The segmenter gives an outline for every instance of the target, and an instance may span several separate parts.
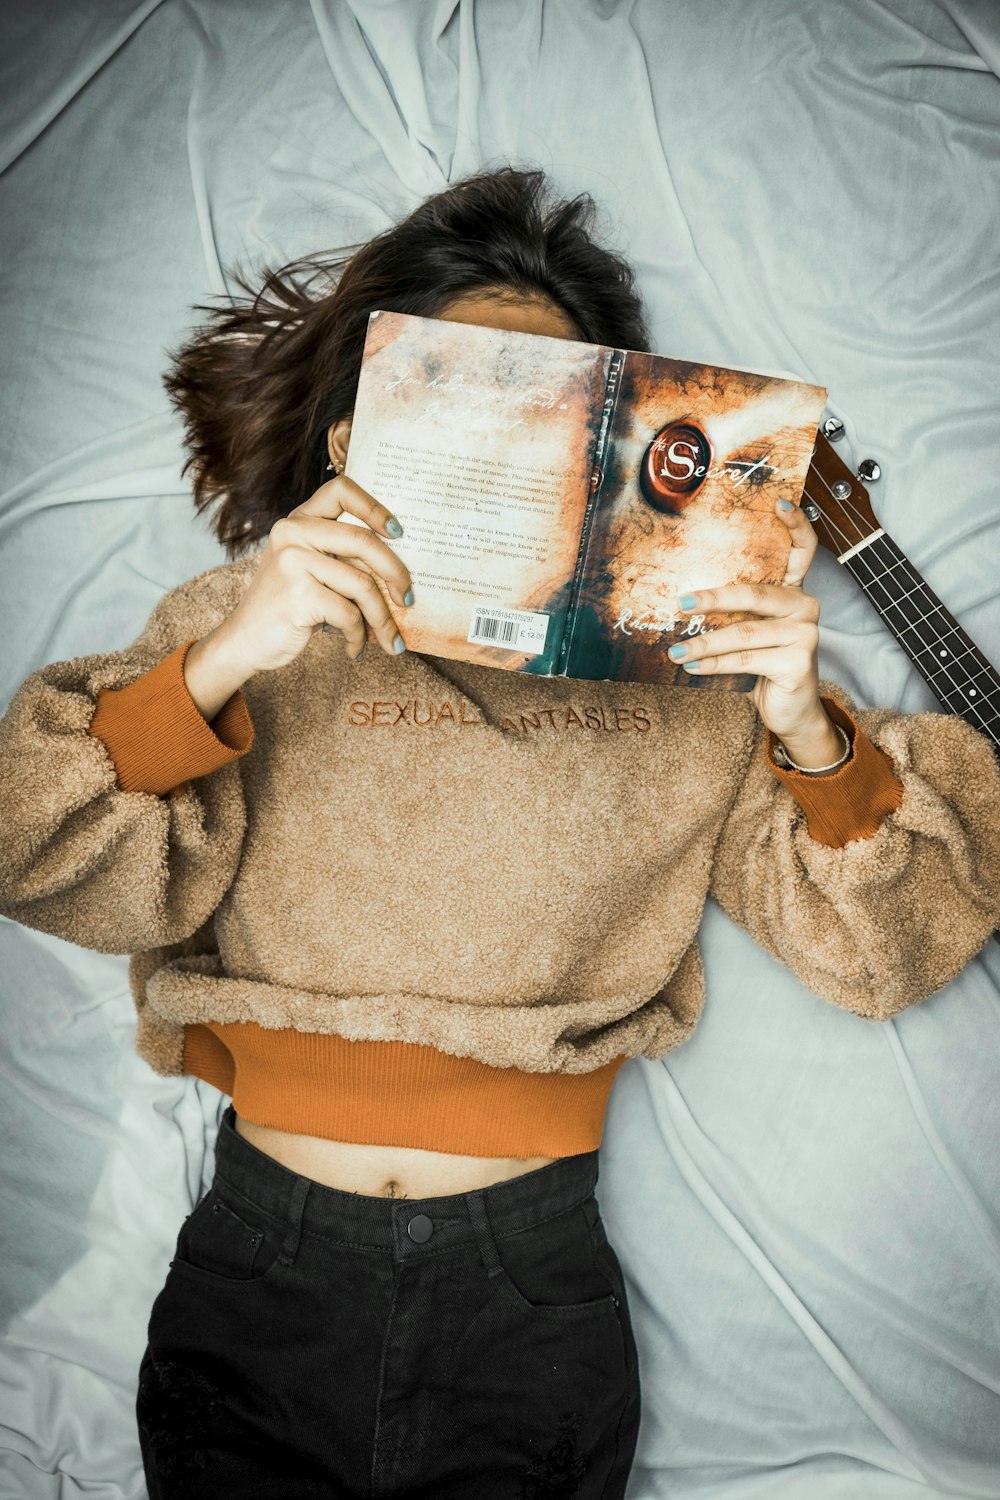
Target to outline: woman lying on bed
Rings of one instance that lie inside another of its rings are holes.
[[[160,1075],[194,1074],[232,1096],[218,1135],[214,1184],[180,1229],[174,1261],[152,1309],[136,1410],[150,1496],[413,1494],[623,1496],[640,1416],[639,1372],[623,1277],[595,1198],[604,1107],[617,1070],[630,1057],[658,1058],[690,1037],[705,1000],[696,934],[707,894],[819,996],[875,1022],[931,995],[964,968],[1000,918],[1000,777],[989,744],[956,716],[857,709],[837,686],[817,680],[818,603],[803,587],[817,539],[798,507],[777,510],[792,544],[781,585],[700,590],[691,611],[750,610],[753,619],[694,637],[684,666],[693,673],[755,672],[752,694],[536,677],[405,652],[373,573],[405,609],[415,582],[393,547],[392,495],[373,497],[343,474],[368,313],[383,309],[638,350],[650,345],[631,268],[592,237],[589,197],[546,206],[543,174],[506,168],[451,186],[343,261],[312,257],[269,275],[259,295],[215,311],[175,358],[166,385],[185,418],[197,509],[209,508],[228,561],[166,592],[132,646],[42,667],[21,685],[0,725],[0,910],[20,923],[102,952],[130,954],[139,1052]]]

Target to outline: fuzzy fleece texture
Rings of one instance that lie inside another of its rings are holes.
[[[348,660],[341,636],[317,634],[292,664],[251,678],[208,726],[183,685],[184,654],[233,610],[259,563],[257,555],[208,570],[165,594],[132,646],[44,666],[20,685],[0,723],[0,913],[98,952],[129,954],[139,1053],[162,1076],[194,1071],[236,1096],[233,1058],[243,1056],[248,1118],[310,1133],[488,1155],[566,1154],[595,1146],[615,1069],[628,1057],[658,1058],[690,1037],[705,1001],[696,933],[707,894],[818,996],[875,1022],[933,994],[960,972],[1000,922],[1000,771],[987,741],[954,715],[857,708],[835,683],[821,685],[829,713],[852,737],[852,758],[838,774],[814,779],[776,767],[771,737],[746,695],[701,687],[542,679],[408,652],[390,659],[371,641],[361,663]],[[268,1037],[287,1048],[268,1086]]]

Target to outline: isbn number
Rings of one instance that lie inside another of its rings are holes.
[[[548,616],[541,613],[474,606],[467,640],[472,643],[511,647],[540,653],[544,650]]]

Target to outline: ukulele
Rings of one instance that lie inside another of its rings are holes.
[[[815,528],[818,539],[854,577],[945,710],[957,714],[987,738],[1000,759],[1000,675],[927,584],[890,535],[879,525],[860,477],[878,478],[877,466],[869,461],[856,477],[843,462],[820,430],[803,491],[802,510]],[[830,419],[825,427],[836,440],[844,431],[838,419]],[[1000,928],[992,935],[1000,942]]]

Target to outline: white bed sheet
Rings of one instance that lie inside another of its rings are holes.
[[[159,382],[165,358],[236,255],[275,262],[373,235],[427,194],[486,164],[542,165],[561,192],[592,191],[608,237],[636,264],[659,351],[684,357],[792,370],[829,388],[849,458],[877,457],[885,473],[874,494],[880,519],[991,659],[999,661],[996,362],[1000,296],[995,247],[1000,166],[1000,16],[991,0],[721,0],[711,5],[601,0],[113,0],[5,9],[0,98],[3,392],[0,534],[1,706],[38,665],[126,644],[164,590],[223,559],[180,479],[181,435]],[[1000,946],[992,942],[945,991],[880,1026],[820,1002],[710,904],[701,927],[710,999],[694,1038],[658,1063],[634,1059],[616,1079],[601,1150],[600,1204],[626,1273],[642,1367],[643,1419],[629,1500],[905,1500],[1000,1496]],[[147,1319],[182,1219],[210,1180],[222,1095],[199,1080],[161,1080],[135,1057],[126,964],[0,921],[3,1261],[0,1366],[0,1500],[139,1500],[145,1493],[131,1407]],[[808,582],[822,602],[822,669],[865,703],[938,706],[850,578],[821,553]]]

